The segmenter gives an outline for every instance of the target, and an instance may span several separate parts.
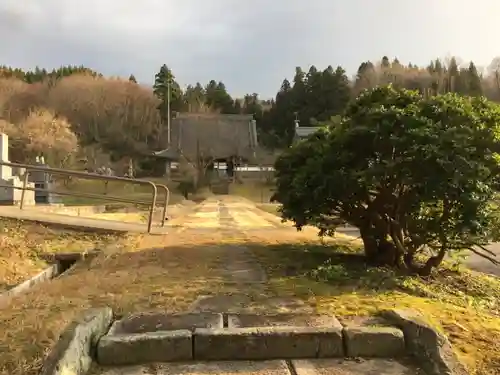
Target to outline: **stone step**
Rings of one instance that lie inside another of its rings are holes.
[[[343,326],[334,316],[318,315],[284,314],[266,315],[244,314],[196,313],[180,314],[160,314],[135,314],[116,321],[111,327],[108,333],[99,340],[97,347],[97,362],[101,365],[115,366],[162,362],[188,361],[255,360],[325,358],[364,357],[402,357],[405,353],[405,344],[403,332],[397,328],[385,326]]]

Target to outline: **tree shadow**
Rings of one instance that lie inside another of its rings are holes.
[[[329,296],[355,292],[366,295],[370,295],[388,292],[399,292],[418,297],[453,301],[465,305],[470,304],[472,300],[480,304],[489,303],[495,310],[500,311],[500,306],[497,301],[500,297],[500,282],[472,274],[466,271],[454,270],[445,266],[437,270],[430,276],[425,278],[409,274],[401,270],[384,267],[375,267],[368,264],[361,248],[354,248],[344,244],[329,244],[323,245],[299,243],[300,244],[282,244],[263,246],[259,244],[252,244],[248,245],[264,265],[273,265],[266,270],[276,279],[285,278],[295,279],[299,282],[304,279],[330,287],[325,291]]]

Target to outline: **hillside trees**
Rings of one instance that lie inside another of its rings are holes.
[[[458,58],[432,60],[427,67],[419,67],[410,63],[406,64],[394,57],[386,56],[378,61],[374,60],[361,63],[355,76],[351,81],[342,66],[315,67],[296,67],[294,75],[284,80],[278,92],[272,100],[265,101],[258,93],[247,94],[240,98],[232,98],[224,82],[213,78],[206,83],[198,82],[184,86],[177,82],[171,69],[165,64],[160,67],[152,88],[138,83],[133,73],[128,79],[105,78],[97,72],[82,66],[66,66],[51,71],[41,68],[36,68],[30,71],[0,66],[0,117],[12,124],[18,124],[37,108],[45,108],[67,119],[83,147],[98,147],[118,158],[127,152],[140,153],[144,150],[165,148],[164,135],[166,115],[167,82],[171,83],[171,112],[214,112],[224,114],[253,114],[257,122],[260,145],[280,149],[290,146],[294,138],[296,118],[301,126],[312,126],[342,114],[351,99],[356,98],[363,90],[390,83],[395,87],[416,90],[427,95],[442,94],[453,91],[466,95],[478,96],[483,94],[491,100],[500,101],[500,59],[494,59],[486,73],[473,62],[462,64]]]
[[[341,123],[322,130],[288,149],[275,163],[277,188],[274,198],[283,205],[282,212],[284,218],[292,220],[299,229],[306,225],[316,225],[322,235],[331,235],[342,222],[359,227],[367,260],[372,264],[380,264],[407,269],[411,272],[427,275],[442,262],[446,254],[466,248],[489,258],[485,245],[496,238],[499,222],[491,202],[498,192],[500,152],[500,110],[498,105],[481,98],[465,97],[450,93],[426,99],[414,91],[398,90],[388,85],[364,92],[348,107]]]
[[[298,119],[300,126],[313,126],[318,121],[324,121],[333,116],[341,114],[344,110],[351,97],[350,83],[345,71],[339,66],[335,70],[330,66],[321,72],[313,65],[306,75],[300,67],[296,68],[293,83],[285,79],[270,109],[263,113],[262,120],[259,125],[267,145],[279,148],[288,146],[292,142],[295,132],[295,120]]]
[[[52,108],[59,114],[64,116],[69,120],[79,137],[81,144],[85,146],[98,143],[118,157],[147,152],[153,147],[157,147],[160,130],[160,113],[157,109],[160,103],[151,90],[127,80],[97,78],[86,76],[73,76],[61,80],[49,93],[47,99],[48,108]]]
[[[63,167],[74,156],[78,149],[78,140],[69,123],[65,118],[56,116],[52,111],[38,107],[36,110],[31,111],[27,117],[22,121],[16,124],[12,124],[4,120],[0,120],[0,131],[6,133],[10,138],[10,145],[11,159],[16,160],[32,162],[36,156],[44,156],[47,162],[58,167]]]

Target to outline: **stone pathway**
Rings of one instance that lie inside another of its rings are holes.
[[[355,375],[424,375],[421,371],[402,361],[378,359],[351,361],[334,359],[327,360],[257,361],[210,362],[176,363],[167,363],[106,369],[102,368],[96,368],[88,375],[237,375]]]
[[[233,230],[252,230],[273,229],[282,227],[278,218],[269,217],[270,215],[258,209],[250,202],[233,198],[220,198],[222,199],[211,198],[200,204],[196,211],[182,218],[182,222],[171,224],[183,226],[184,230],[193,229],[201,229],[222,230],[226,229]]]
[[[329,360],[296,360],[286,361],[282,360],[264,361],[227,361],[147,364],[149,365],[106,368],[96,367],[92,370],[91,375],[217,375],[354,375],[418,375],[423,374],[406,363],[393,360],[377,359],[350,361],[333,359]],[[191,305],[190,312],[240,313],[250,312],[268,314],[283,313],[312,313],[312,308],[299,299],[291,298],[280,298],[270,295],[266,288],[267,278],[263,269],[253,256],[250,250],[241,245],[224,244],[218,250],[224,249],[221,261],[223,267],[221,276],[225,284],[224,292],[201,296]],[[190,232],[194,235],[199,231],[210,231],[225,232],[230,236],[242,230],[247,231],[283,227],[278,218],[274,219],[265,213],[260,214],[255,206],[243,201],[232,201],[212,199],[202,204],[197,211],[187,216],[183,225],[186,235]],[[205,251],[212,251],[208,247]]]

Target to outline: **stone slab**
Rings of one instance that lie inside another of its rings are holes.
[[[347,357],[368,357],[391,358],[401,357],[405,355],[405,342],[402,330],[390,327],[366,327],[346,327],[344,330],[344,338]]]
[[[423,371],[417,368],[410,363],[405,361],[399,361],[384,359],[373,359],[356,361],[352,361],[333,359],[313,359],[311,360],[293,360],[291,363],[296,375],[426,375]]]
[[[139,313],[127,316],[115,322],[111,328],[109,334],[131,334],[151,332],[177,330],[188,330],[192,331],[197,328],[223,328],[223,318],[222,314],[214,313],[190,313],[178,314],[156,313]]]
[[[118,368],[104,368],[93,371],[88,375],[291,375],[287,365],[284,361],[233,361],[231,362],[201,362],[179,363],[164,363],[141,366],[134,366]]]
[[[429,375],[440,375],[444,374],[451,375],[468,375],[467,369],[460,361],[453,349],[447,337],[442,334],[429,324],[423,316],[417,311],[409,309],[394,309],[381,312],[384,317],[403,330],[406,342],[409,352],[417,358],[419,362]]]
[[[387,320],[382,317],[378,316],[353,316],[343,317],[341,316],[337,318],[341,324],[345,327],[364,327],[366,326],[371,327],[376,326],[378,327],[385,326],[394,327]]]
[[[35,209],[28,208],[21,210],[17,207],[0,206],[0,217],[3,217],[40,223],[60,227],[95,233],[147,233],[147,225],[143,224],[132,223],[90,218],[56,214],[44,212],[40,212]],[[155,223],[150,234],[155,235],[161,235],[165,234],[169,231],[169,227],[160,227]]]
[[[192,346],[192,333],[188,330],[177,330],[175,331],[162,331],[147,333],[124,335],[107,335],[101,338],[97,346],[97,362],[101,365],[130,365],[157,362],[178,361],[191,360],[193,357]]]
[[[341,330],[342,326],[335,316],[324,315],[302,314],[281,313],[281,314],[264,315],[260,314],[232,314],[228,316],[228,328],[266,327],[286,326],[303,327],[333,327]]]
[[[105,334],[108,329],[113,317],[113,311],[109,308],[102,308],[89,311],[69,325],[63,333],[45,361],[42,368],[40,375],[49,375],[86,374],[92,363],[93,349],[101,336]]]
[[[334,327],[252,327],[254,328],[210,329],[196,329],[194,335],[194,359],[199,360],[248,360],[331,357],[344,357],[342,330]]]

